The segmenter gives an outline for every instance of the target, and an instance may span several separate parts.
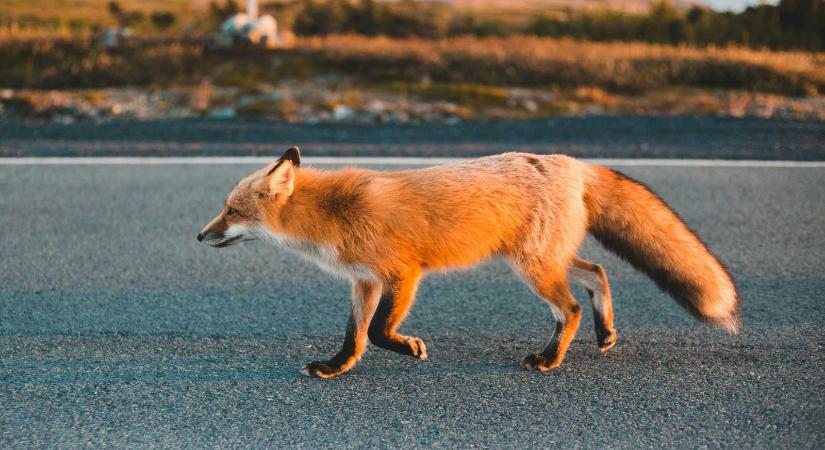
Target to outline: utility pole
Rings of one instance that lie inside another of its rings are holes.
[[[247,0],[246,5],[246,13],[249,20],[253,21],[257,19],[258,11],[258,0]]]

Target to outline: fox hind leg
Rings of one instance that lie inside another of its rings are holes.
[[[417,358],[423,360],[427,358],[427,352],[425,344],[420,338],[401,335],[396,331],[406,316],[414,301],[415,294],[421,275],[420,270],[411,270],[406,273],[395,277],[391,280],[385,282],[384,287],[379,304],[370,324],[368,334],[370,342],[379,347]]]
[[[555,269],[541,269],[541,265],[528,265],[528,267],[520,267],[522,275],[533,289],[535,293],[549,304],[555,320],[555,328],[552,338],[544,351],[527,356],[521,364],[525,368],[544,372],[557,368],[563,360],[567,350],[577,331],[581,317],[581,309],[569,289],[564,271]]]
[[[617,334],[614,328],[612,298],[606,274],[602,266],[590,262],[579,258],[574,258],[569,271],[569,279],[574,283],[584,287],[590,297],[592,303],[594,323],[597,339],[597,343],[600,351],[605,351],[614,346],[617,340]]]

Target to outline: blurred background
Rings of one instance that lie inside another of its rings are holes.
[[[432,123],[454,125],[470,121],[513,120],[575,116],[695,116],[819,120],[825,118],[825,7],[823,0],[786,0],[756,3],[748,0],[419,0],[119,0],[0,0],[0,120],[7,122],[91,123],[180,119],[246,120],[293,124],[377,124]],[[24,152],[5,142],[0,151],[6,155]]]

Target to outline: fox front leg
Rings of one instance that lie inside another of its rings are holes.
[[[398,333],[397,329],[406,316],[414,301],[415,292],[422,273],[417,269],[412,269],[384,283],[380,302],[370,325],[368,333],[370,342],[379,347],[416,358],[422,360],[427,359],[427,350],[423,340],[417,337],[405,336]]]
[[[343,346],[337,354],[327,361],[316,361],[304,365],[301,371],[306,376],[321,378],[332,378],[343,374],[353,368],[365,350],[368,340],[368,331],[370,323],[381,295],[381,284],[369,281],[354,281],[352,292],[352,309]]]

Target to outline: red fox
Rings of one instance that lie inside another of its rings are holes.
[[[202,230],[197,239],[213,247],[224,247],[251,240],[265,240],[306,257],[324,269],[352,281],[351,313],[342,349],[329,360],[307,363],[301,370],[305,375],[322,378],[336,377],[352,369],[365,350],[368,340],[376,346],[426,360],[427,349],[422,339],[399,334],[397,330],[412,305],[419,282],[426,272],[471,266],[493,256],[507,259],[524,282],[549,305],[555,320],[555,330],[545,350],[525,357],[522,367],[544,372],[559,367],[579,326],[582,311],[569,289],[569,280],[584,287],[591,297],[598,347],[604,352],[616,343],[611,294],[603,267],[576,257],[579,246],[588,232],[607,248],[640,269],[697,318],[736,333],[739,325],[738,291],[731,277],[715,256],[668,205],[644,185],[616,171],[562,155],[510,153],[422,169],[387,172],[347,168],[331,172],[301,167],[299,149],[292,147],[281,158],[239,182],[228,197],[220,214]]]

